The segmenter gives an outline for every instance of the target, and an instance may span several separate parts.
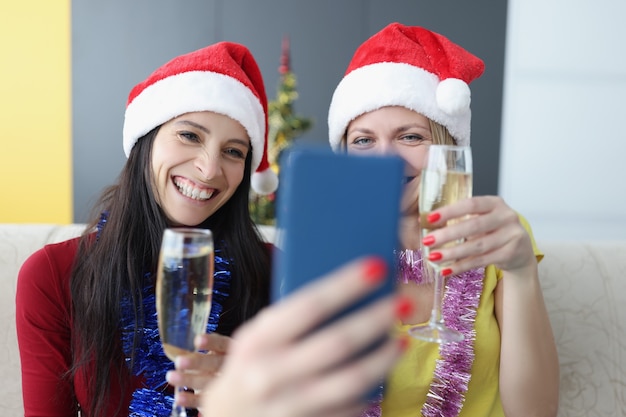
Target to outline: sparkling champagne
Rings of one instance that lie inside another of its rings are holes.
[[[205,333],[210,312],[212,296],[214,254],[212,246],[199,246],[189,253],[164,250],[161,254],[160,266],[157,279],[158,283],[156,293],[157,310],[159,315],[159,329],[162,343],[166,356],[173,361],[179,354],[194,351],[194,339],[196,335]]]
[[[420,225],[423,237],[432,231],[454,223],[460,221],[460,219],[453,219],[445,223],[434,225],[428,222],[427,218],[431,212],[441,207],[472,196],[472,173],[465,172],[445,171],[423,170],[421,180],[421,188],[419,200],[420,208]],[[445,247],[454,245],[455,241],[443,246]],[[427,247],[424,248],[426,257],[429,251]],[[445,263],[440,263],[439,266],[445,266]]]
[[[430,213],[442,207],[472,196],[472,162],[471,149],[467,146],[441,145],[436,144],[430,145],[425,161],[425,167],[422,171],[421,176],[419,201],[421,238],[434,230],[445,225],[432,225],[427,218]],[[412,326],[408,332],[414,337],[422,340],[439,343],[457,342],[464,339],[464,335],[457,330],[446,326],[442,313],[443,296],[445,291],[445,281],[442,275],[442,268],[451,262],[433,262],[427,261],[431,250],[429,246],[422,245],[426,268],[425,273],[434,274],[433,297],[433,306],[429,323]],[[455,245],[463,240],[447,243],[443,247]],[[462,219],[455,219],[447,222],[447,226]]]

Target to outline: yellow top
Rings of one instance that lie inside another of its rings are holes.
[[[486,417],[504,417],[499,390],[500,332],[495,313],[495,289],[498,282],[502,277],[502,272],[490,264],[485,270],[484,282],[475,322],[476,337],[474,344],[474,358],[469,385],[459,417],[477,416]],[[439,345],[411,338],[409,347],[392,372],[386,384],[382,408],[382,417],[415,417],[420,415],[434,374],[436,362],[439,357]],[[520,220],[530,235],[534,251],[538,261],[544,256],[537,249],[529,224],[520,215]],[[405,332],[412,326],[402,325],[397,327],[399,332]]]

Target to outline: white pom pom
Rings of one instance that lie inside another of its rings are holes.
[[[452,78],[441,81],[437,87],[436,94],[437,105],[441,110],[450,115],[457,115],[469,111],[471,98],[471,94],[469,86],[463,80]]]
[[[278,178],[275,172],[270,168],[269,168],[261,172],[256,172],[252,175],[251,182],[252,189],[257,193],[263,195],[270,194],[276,190],[278,186]]]

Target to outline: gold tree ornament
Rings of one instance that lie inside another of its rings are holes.
[[[280,77],[276,98],[268,102],[268,161],[277,175],[280,169],[279,164],[280,154],[293,143],[296,138],[312,127],[312,119],[294,114],[294,103],[298,97],[296,76],[291,68],[290,57],[290,45],[289,38],[285,35],[282,41],[280,64],[278,69]],[[250,212],[254,221],[259,224],[274,224],[275,219],[274,202],[276,197],[275,193],[263,196],[251,191],[250,202]]]

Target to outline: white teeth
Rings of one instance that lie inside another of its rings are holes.
[[[213,192],[208,192],[205,190],[201,190],[192,186],[191,184],[186,183],[182,183],[175,182],[176,185],[181,193],[186,196],[193,199],[198,200],[207,200],[212,196]]]

